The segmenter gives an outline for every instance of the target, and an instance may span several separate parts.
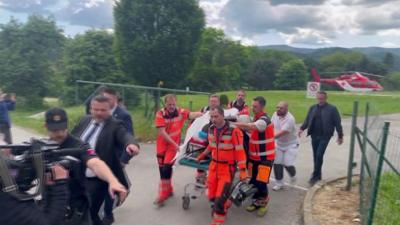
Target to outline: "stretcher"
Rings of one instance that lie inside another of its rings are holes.
[[[198,143],[196,143],[193,139],[187,144],[185,152],[178,162],[179,165],[185,166],[196,169],[207,171],[209,164],[211,160],[210,157],[207,157],[203,160],[197,162],[197,156],[205,150],[206,146]],[[190,182],[184,185],[184,194],[182,198],[182,207],[185,211],[189,208],[191,200],[196,199],[205,194],[206,188],[205,182],[199,182],[196,178],[196,182]],[[206,180],[206,175],[203,179]]]

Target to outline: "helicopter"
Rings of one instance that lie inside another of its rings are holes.
[[[379,75],[362,72],[352,71],[334,72],[320,73],[323,74],[339,74],[339,76],[330,78],[321,78],[315,67],[311,69],[311,74],[315,82],[318,82],[326,84],[337,87],[343,90],[353,92],[362,92],[379,91],[383,90],[383,86],[373,79],[368,78],[368,76],[373,77],[384,77]]]

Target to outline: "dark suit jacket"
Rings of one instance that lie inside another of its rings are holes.
[[[321,109],[321,113],[323,132],[322,136],[331,138],[330,137],[334,135],[334,131],[335,127],[339,137],[342,138],[343,136],[343,131],[341,123],[341,118],[339,113],[336,107],[333,105],[326,103]],[[302,131],[308,128],[307,134],[310,135],[314,134],[313,129],[312,131],[314,120],[315,122],[314,118],[316,114],[318,109],[318,105],[316,104],[312,106],[311,106],[309,110],[306,118],[304,122],[301,127]]]
[[[134,137],[134,131],[133,126],[132,119],[128,111],[119,106],[117,106],[114,111],[112,116],[117,119],[123,122],[124,127],[126,128],[128,132],[130,132]],[[124,147],[123,146],[120,146],[119,150],[118,148],[118,155],[120,159],[121,162],[127,165],[132,157],[124,151]]]
[[[122,121],[117,120],[110,116],[106,121],[97,139],[95,150],[98,157],[106,163],[110,168],[119,181],[128,188],[129,184],[128,180],[126,179],[119,160],[118,153],[118,149],[121,145],[125,149],[127,145],[132,144],[139,145],[130,133],[126,129],[123,125]],[[90,123],[93,118],[89,115],[83,117],[80,121],[74,128],[71,132],[74,136],[80,137]]]
[[[129,133],[130,132],[134,137],[134,132],[132,119],[128,111],[119,106],[117,106],[113,113],[113,117],[122,121],[123,123],[123,124]]]

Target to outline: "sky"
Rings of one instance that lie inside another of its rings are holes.
[[[400,0],[198,0],[200,6],[205,12],[207,26],[224,30],[225,34],[234,40],[238,40],[245,45],[289,45],[295,47],[317,48],[330,47],[374,47],[400,48]],[[73,36],[91,28],[112,29],[113,25],[112,9],[114,0],[0,0],[0,23],[7,23],[12,16],[22,22],[26,20],[27,16],[34,13],[54,16],[59,27],[63,28],[66,35]]]

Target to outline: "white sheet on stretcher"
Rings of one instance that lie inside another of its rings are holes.
[[[184,141],[180,146],[178,151],[174,158],[174,160],[178,160],[182,158],[189,142],[192,137],[198,137],[199,133],[204,126],[209,123],[210,119],[209,111],[205,113],[205,114],[200,117],[196,118],[192,124],[191,124],[186,133]],[[225,117],[230,117],[228,118],[237,117],[238,113],[239,113],[237,109],[235,108],[231,108],[233,109],[228,109],[224,110],[224,113]]]

